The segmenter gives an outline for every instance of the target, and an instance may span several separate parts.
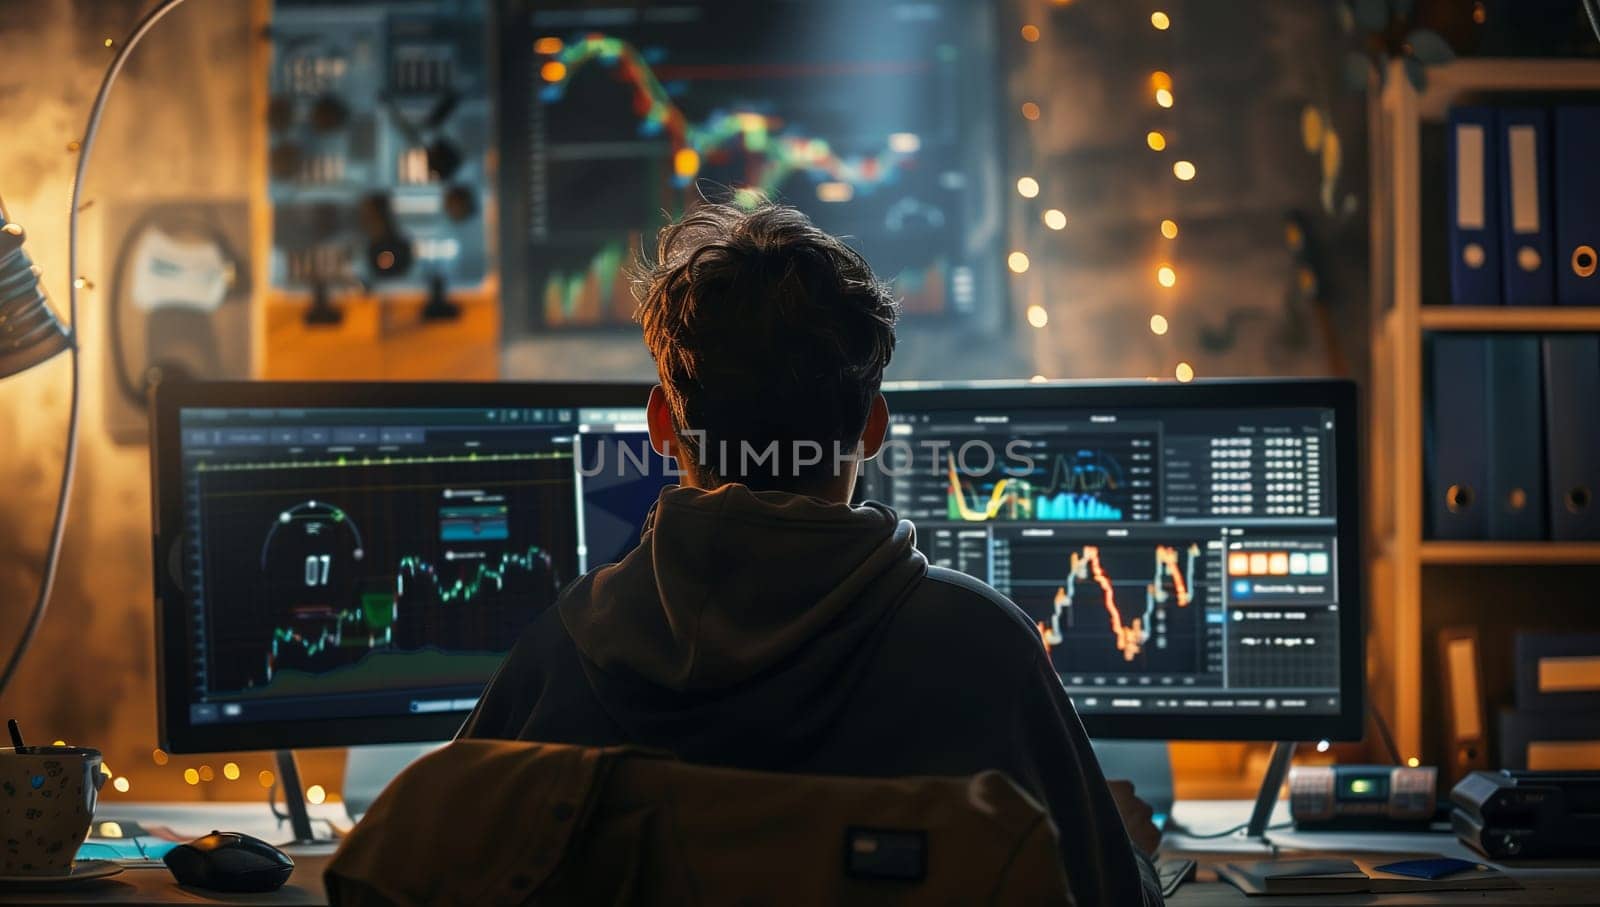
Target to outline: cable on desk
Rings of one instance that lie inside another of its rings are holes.
[[[1182,826],[1172,829],[1173,833],[1189,838],[1199,840],[1205,840],[1223,838],[1237,833],[1246,829],[1249,823],[1242,823],[1220,831],[1201,834],[1184,830]],[[1286,822],[1268,826],[1267,831],[1285,830],[1293,827],[1294,822]]]

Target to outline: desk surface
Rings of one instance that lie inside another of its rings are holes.
[[[1358,854],[1437,854],[1486,862],[1508,873],[1524,887],[1520,890],[1436,892],[1409,894],[1248,897],[1234,887],[1218,880],[1209,867],[1223,862],[1268,859],[1273,855],[1261,847],[1233,839],[1198,839],[1172,833],[1163,840],[1162,854],[1191,858],[1201,864],[1197,880],[1182,886],[1168,902],[1173,907],[1201,907],[1248,904],[1254,907],[1278,907],[1282,905],[1416,905],[1489,904],[1600,905],[1600,863],[1583,864],[1569,861],[1525,861],[1511,864],[1486,861],[1448,833],[1296,833],[1288,828],[1268,833],[1280,857],[1287,859]],[[1187,830],[1198,835],[1225,829],[1247,820],[1251,804],[1243,801],[1193,801],[1176,804],[1173,817]],[[1289,822],[1287,801],[1280,801],[1271,822],[1273,826]]]
[[[1600,865],[1543,862],[1496,864],[1523,884],[1523,890],[1483,892],[1439,892],[1422,894],[1265,897],[1249,898],[1217,878],[1208,867],[1221,862],[1269,858],[1266,850],[1234,840],[1204,840],[1173,834],[1164,841],[1163,853],[1193,858],[1201,864],[1199,880],[1184,885],[1168,903],[1176,907],[1248,904],[1258,907],[1326,905],[1393,905],[1514,904],[1564,905],[1600,903]],[[164,868],[132,868],[101,882],[57,892],[0,890],[0,903],[310,905],[327,904],[320,876],[333,850],[329,844],[287,849],[296,860],[296,871],[284,889],[263,895],[225,895],[178,887]],[[268,841],[280,841],[288,835],[261,803],[120,805],[102,810],[101,819],[129,819],[148,825],[166,825],[181,834],[199,836],[215,828],[244,832]],[[1299,834],[1282,829],[1271,834],[1283,857],[1361,853],[1437,853],[1481,860],[1448,834],[1331,833]],[[1246,819],[1251,805],[1243,801],[1197,801],[1177,804],[1175,820],[1199,835],[1237,825]],[[345,823],[342,806],[327,804],[312,809],[314,817]],[[1273,824],[1288,822],[1287,803],[1280,802]]]
[[[333,853],[333,844],[284,847],[297,864],[289,882],[276,892],[248,895],[219,893],[179,887],[166,867],[131,865],[114,877],[59,890],[35,889],[16,890],[0,884],[0,904],[219,904],[242,905],[327,905],[322,878],[323,869]],[[97,820],[131,820],[147,826],[166,826],[184,837],[199,837],[215,829],[242,832],[275,844],[291,836],[286,823],[280,824],[263,801],[257,802],[207,803],[100,804]],[[313,818],[348,825],[349,821],[340,803],[310,807]],[[319,834],[326,834],[328,826],[315,821]]]

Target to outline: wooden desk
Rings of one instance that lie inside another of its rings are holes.
[[[1522,890],[1435,892],[1414,894],[1248,897],[1228,883],[1219,881],[1210,867],[1222,862],[1271,859],[1272,853],[1234,839],[1201,840],[1174,834],[1163,840],[1162,855],[1187,857],[1201,864],[1196,881],[1183,885],[1167,903],[1173,907],[1206,907],[1249,904],[1253,907],[1314,907],[1318,905],[1589,905],[1600,904],[1600,861],[1585,864],[1573,861],[1524,861],[1516,863],[1491,863],[1523,884]],[[1286,829],[1268,833],[1283,859],[1360,854],[1409,854],[1432,853],[1489,863],[1448,833],[1299,833]],[[1176,804],[1174,818],[1197,835],[1245,822],[1252,804],[1244,801],[1195,801]],[[1273,825],[1289,822],[1287,802],[1281,800],[1273,817]]]
[[[131,865],[115,877],[60,890],[14,889],[0,884],[0,905],[32,904],[193,904],[280,905],[287,907],[324,906],[328,903],[321,876],[335,846],[328,844],[282,848],[295,860],[295,870],[288,883],[276,892],[257,894],[230,894],[179,887],[166,867]],[[242,832],[275,844],[290,836],[286,825],[281,828],[263,801],[254,802],[187,804],[147,804],[103,803],[96,813],[99,820],[131,820],[146,826],[165,826],[186,837],[198,837],[215,830]],[[350,821],[339,803],[311,807],[313,818],[348,826]],[[329,831],[324,822],[315,822],[319,834]]]
[[[205,904],[250,905],[254,907],[304,907],[309,904],[324,907],[328,904],[321,873],[332,853],[319,854],[294,853],[295,871],[288,883],[278,891],[259,894],[229,894],[179,887],[166,867],[131,867],[110,878],[59,891],[30,889],[13,891],[0,884],[0,904],[174,905]]]
[[[1441,892],[1421,894],[1263,897],[1249,898],[1230,885],[1219,881],[1209,867],[1221,862],[1270,858],[1265,850],[1233,840],[1200,840],[1173,834],[1164,843],[1163,854],[1192,858],[1201,864],[1198,880],[1182,886],[1168,902],[1173,907],[1205,907],[1248,904],[1254,907],[1316,907],[1320,905],[1555,905],[1600,904],[1600,864],[1537,862],[1495,865],[1513,875],[1525,887],[1521,890],[1482,892]],[[332,853],[331,844],[287,849],[297,863],[289,884],[277,892],[257,895],[219,894],[178,887],[165,868],[132,868],[104,881],[58,892],[9,891],[0,886],[0,904],[159,904],[326,905],[321,873]],[[102,811],[101,819],[131,819],[147,825],[166,825],[185,835],[201,836],[213,829],[240,831],[273,842],[286,836],[262,803],[214,804],[120,804]],[[1271,834],[1284,859],[1320,855],[1437,853],[1479,860],[1449,834],[1300,834],[1281,829]],[[1192,832],[1201,834],[1242,823],[1251,805],[1244,801],[1200,801],[1177,804],[1175,819]],[[348,824],[339,804],[313,807],[313,817]],[[1287,805],[1280,802],[1273,824],[1288,822]]]

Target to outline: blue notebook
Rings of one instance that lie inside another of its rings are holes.
[[[1550,200],[1548,111],[1540,108],[1505,108],[1498,111],[1500,160],[1502,281],[1503,301],[1506,305],[1546,306],[1554,303],[1554,284],[1552,263],[1553,229]]]
[[[1587,334],[1547,335],[1543,340],[1543,358],[1548,498],[1550,537],[1557,540],[1587,540],[1600,538],[1600,509],[1593,498],[1600,486],[1600,338]]]
[[[1425,436],[1425,485],[1429,538],[1459,540],[1486,538],[1488,527],[1486,508],[1487,464],[1486,370],[1488,362],[1488,338],[1474,335],[1443,334],[1430,336],[1427,341],[1429,385],[1427,422]]]
[[[1447,205],[1449,222],[1451,300],[1452,304],[1477,306],[1498,305],[1501,301],[1501,264],[1498,177],[1497,134],[1494,109],[1486,107],[1457,107],[1449,112]]]
[[[1600,161],[1596,155],[1600,145],[1600,106],[1570,106],[1556,108],[1553,121],[1553,172],[1554,188],[1556,303],[1564,305],[1600,305],[1600,231]]]
[[[1543,419],[1539,338],[1535,335],[1512,334],[1487,337],[1486,400],[1487,427],[1486,501],[1487,537],[1496,540],[1536,540],[1544,537],[1546,504]]]

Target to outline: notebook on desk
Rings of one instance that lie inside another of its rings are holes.
[[[1369,879],[1353,861],[1345,859],[1316,859],[1227,863],[1214,867],[1217,875],[1249,895],[1282,894],[1321,894],[1368,891]]]
[[[1413,859],[1397,859],[1390,854],[1371,858],[1340,859],[1280,860],[1218,864],[1215,868],[1216,874],[1248,895],[1323,894],[1348,893],[1407,893],[1411,892],[1514,889],[1522,887],[1509,876],[1486,864],[1469,864],[1447,874],[1433,875],[1413,867],[1442,862],[1447,858],[1426,855]]]

